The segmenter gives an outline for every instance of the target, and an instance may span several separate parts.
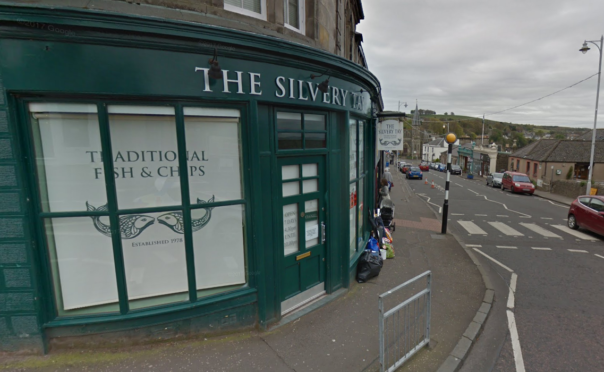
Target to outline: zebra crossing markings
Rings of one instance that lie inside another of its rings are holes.
[[[588,251],[584,250],[572,249],[568,249],[569,252],[582,253],[588,253]]]
[[[568,227],[564,225],[549,225],[552,227],[567,233],[574,236],[579,239],[593,241],[597,241],[597,239],[589,235],[580,232],[575,230],[573,230]]]
[[[523,234],[511,227],[501,222],[488,222],[489,224],[504,234],[510,236],[524,236],[524,234]]]
[[[470,234],[481,235],[488,235],[486,232],[474,223],[470,221],[458,221],[460,220],[456,221]]]
[[[562,237],[545,229],[534,223],[521,223],[519,224],[545,237],[557,238],[562,239]]]

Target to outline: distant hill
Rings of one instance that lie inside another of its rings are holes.
[[[503,147],[507,144],[511,144],[515,138],[518,148],[522,147],[537,140],[542,138],[563,139],[570,139],[583,133],[589,130],[588,128],[575,128],[555,126],[539,126],[531,124],[516,124],[485,119],[484,126],[484,134],[489,136],[489,143],[495,142]],[[441,115],[429,114],[431,115],[420,115],[421,125],[422,129],[430,133],[437,135],[445,134],[447,121],[451,132],[455,132],[459,136],[468,136],[472,138],[480,137],[482,133],[482,118],[454,115]],[[410,130],[413,113],[410,113],[405,121],[405,127]],[[432,110],[419,110],[421,112],[429,112]]]

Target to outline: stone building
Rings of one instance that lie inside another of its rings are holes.
[[[135,0],[47,0],[42,2],[4,1],[0,7],[0,287],[0,351],[46,351],[56,345],[100,342],[118,343],[131,338],[167,339],[196,333],[225,332],[248,328],[266,329],[303,306],[349,286],[369,235],[368,212],[374,208],[375,181],[375,119],[383,107],[379,82],[367,67],[356,26],[364,17],[361,0]]]

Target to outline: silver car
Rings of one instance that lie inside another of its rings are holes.
[[[489,174],[486,179],[486,185],[488,186],[497,187],[501,187],[502,181],[503,173],[492,173],[494,174]]]

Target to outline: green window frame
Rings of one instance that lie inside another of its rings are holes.
[[[246,106],[234,104],[226,105],[215,104],[209,105],[196,102],[169,103],[144,101],[138,102],[124,101],[73,99],[47,99],[43,100],[37,99],[21,99],[19,110],[28,125],[23,126],[23,137],[31,160],[28,165],[31,174],[30,181],[36,217],[36,230],[40,244],[44,247],[40,255],[46,279],[44,284],[47,292],[53,294],[45,304],[49,320],[72,319],[84,319],[88,316],[122,317],[136,313],[167,311],[177,307],[188,308],[193,304],[199,306],[221,300],[221,296],[231,298],[239,294],[243,295],[254,291],[254,278],[249,273],[251,235],[251,206],[248,201],[250,193],[248,178],[248,146],[243,136],[246,119]],[[239,153],[240,191],[241,197],[222,201],[206,200],[204,204],[191,203],[189,171],[176,173],[179,182],[180,204],[176,205],[119,209],[112,146],[110,115],[107,107],[134,106],[162,109],[169,108],[173,110],[173,115],[177,153],[176,164],[180,169],[189,169],[186,129],[186,110],[235,110],[239,111],[237,130]],[[80,105],[93,105],[96,109],[96,115],[102,153],[98,155],[102,160],[102,176],[104,180],[107,203],[104,209],[73,211],[52,211],[43,207],[44,187],[39,181],[46,178],[35,158],[40,148],[41,136],[29,112],[30,103],[50,103]],[[104,219],[109,225],[106,235],[110,236],[117,291],[117,302],[68,310],[62,309],[61,286],[58,276],[58,266],[53,267],[53,254],[52,243],[47,234],[50,221],[67,221],[78,219]],[[173,293],[141,299],[129,298],[124,258],[123,240],[120,229],[120,218],[125,215],[157,213],[176,212],[182,217],[182,232],[186,269],[186,290],[181,293]],[[241,207],[243,254],[243,283],[239,284],[199,289],[196,276],[193,217],[203,209],[210,210]]]
[[[365,217],[367,214],[368,203],[367,192],[371,185],[367,182],[368,177],[367,156],[367,144],[368,122],[364,120],[351,117],[348,122],[349,144],[349,228],[350,237],[349,252],[349,257],[352,262],[364,248],[369,237]]]
[[[276,132],[275,141],[275,147],[278,153],[289,153],[298,151],[311,152],[327,152],[329,141],[328,125],[329,127],[329,118],[327,113],[319,111],[301,110],[299,109],[295,110],[277,107],[275,110],[275,128]]]

